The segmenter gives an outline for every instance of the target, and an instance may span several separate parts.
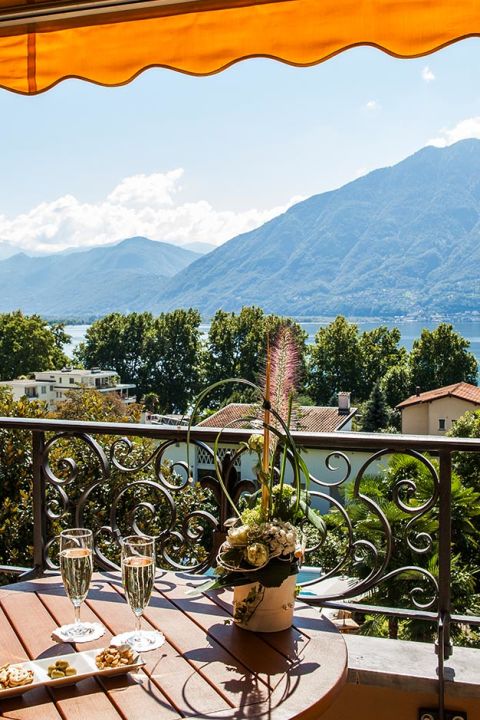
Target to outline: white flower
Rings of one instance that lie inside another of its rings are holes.
[[[228,541],[231,546],[241,546],[247,544],[248,540],[249,527],[246,525],[242,525],[242,526],[230,528],[228,532]]]
[[[253,543],[247,547],[245,552],[246,558],[251,565],[258,567],[265,565],[268,561],[270,556],[268,547],[262,543]]]

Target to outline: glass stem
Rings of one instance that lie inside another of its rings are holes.
[[[139,633],[141,630],[141,614],[136,614],[135,612],[135,633]]]
[[[75,604],[74,607],[74,622],[76,625],[80,624],[80,605]]]

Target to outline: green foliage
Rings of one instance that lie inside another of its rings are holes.
[[[349,322],[342,316],[338,316],[333,322],[319,330],[315,338],[315,343],[311,351],[308,384],[308,391],[318,404],[333,404],[332,399],[340,391],[350,391],[357,402],[367,400],[375,383],[379,381],[393,368],[406,362],[407,353],[403,347],[399,347],[400,335],[398,328],[388,329],[385,325],[359,334],[357,325]]]
[[[385,326],[381,326],[364,332],[359,336],[359,348],[362,364],[362,371],[361,386],[359,390],[359,397],[364,398],[369,396],[375,384],[382,380],[392,368],[400,366],[406,361],[407,353],[405,348],[399,346],[401,335],[400,330],[396,327],[389,329]]]
[[[147,345],[149,338],[153,331],[154,319],[150,312],[125,314],[112,313],[94,322],[87,330],[85,341],[81,343],[75,352],[75,358],[87,368],[98,367],[115,370],[123,382],[136,384],[139,395],[150,389],[144,385],[148,374],[147,368],[148,364]]]
[[[148,339],[146,352],[148,373],[145,384],[158,395],[161,412],[185,412],[191,404],[199,390],[202,357],[200,328],[201,317],[197,310],[175,310],[169,313],[162,313],[154,322],[153,330]]]
[[[406,364],[395,365],[391,366],[385,373],[380,383],[381,387],[385,394],[385,398],[387,403],[390,408],[394,408],[411,394],[411,385],[412,385],[409,366]]]
[[[116,393],[103,393],[91,388],[79,391],[71,390],[65,392],[66,399],[58,404],[55,412],[50,415],[59,419],[98,422],[121,422],[138,423],[141,415],[141,406],[134,403],[127,405],[120,399]]]
[[[207,340],[202,343],[199,330],[200,317],[195,310],[177,310],[154,317],[149,313],[123,315],[113,313],[95,322],[88,330],[86,339],[77,350],[75,358],[89,368],[95,365],[115,369],[124,382],[136,383],[139,396],[155,393],[159,399],[153,404],[157,412],[186,412],[201,385],[212,385],[226,378],[241,377],[255,384],[262,369],[267,335],[272,338],[283,324],[291,327],[298,347],[300,362],[299,393],[308,393],[307,402],[324,405],[335,403],[338,391],[350,391],[356,405],[370,398],[374,384],[379,382],[390,410],[410,395],[418,384],[422,391],[463,380],[475,383],[477,366],[474,356],[468,350],[469,342],[453,331],[452,326],[442,323],[433,331],[425,330],[415,342],[410,356],[400,344],[400,331],[396,328],[388,329],[385,325],[360,333],[357,325],[340,316],[317,332],[313,346],[306,348],[306,334],[295,321],[275,315],[266,315],[260,307],[244,306],[239,313],[218,310],[212,320]],[[219,384],[209,397],[209,409],[215,409],[229,402],[253,402],[252,390]],[[393,426],[399,428],[399,418],[392,416],[388,422]]]
[[[358,326],[348,322],[343,316],[338,316],[333,322],[318,331],[315,337],[315,343],[311,351],[310,360],[308,393],[314,398],[316,403],[322,405],[327,404],[333,393],[341,391],[350,391],[356,396],[361,386],[362,378],[362,368],[360,346],[358,334]]]
[[[127,315],[112,313],[97,321],[88,329],[85,342],[80,345],[76,352],[76,359],[89,368],[96,366],[115,370],[124,382],[136,384],[139,396],[154,392],[158,398],[156,410],[164,412],[185,412],[198,390],[202,357],[200,338],[200,314],[191,309],[163,313],[155,318],[149,313],[131,313]]]
[[[39,315],[24,315],[20,310],[15,312],[0,314],[0,380],[9,380],[38,371],[43,371],[49,369],[58,369],[67,363],[67,359],[62,350],[63,344],[69,342],[69,336],[65,334],[63,324],[49,326]]]
[[[197,518],[190,523],[189,528],[193,535],[203,527],[208,530],[201,542],[179,542],[186,516],[200,507],[209,512],[214,511],[210,493],[201,489],[199,485],[188,483],[184,488],[180,477],[174,473],[168,461],[163,461],[161,470],[163,475],[172,488],[170,492],[175,502],[176,510],[174,515],[165,494],[149,487],[148,482],[156,479],[153,475],[153,463],[148,461],[155,451],[157,443],[149,439],[132,436],[127,439],[130,445],[120,442],[115,452],[115,459],[127,468],[140,468],[134,471],[124,472],[112,462],[108,482],[101,483],[90,495],[86,511],[86,526],[98,529],[110,523],[110,513],[114,494],[122,491],[122,498],[117,511],[117,518],[122,535],[132,534],[133,508],[139,508],[135,513],[135,520],[140,531],[152,535],[159,535],[167,528],[180,533],[178,537],[173,536],[162,545],[162,549],[175,562],[184,566],[203,561],[211,544],[211,527],[202,525],[202,520]],[[50,465],[55,475],[68,483],[68,495],[74,506],[83,492],[97,483],[100,469],[96,458],[86,443],[74,438],[67,438],[58,441],[50,457]],[[92,389],[79,393],[72,391],[67,394],[67,400],[60,404],[54,416],[65,419],[105,422],[139,422],[141,406],[133,404],[126,407],[116,395],[97,391]],[[108,558],[118,563],[119,553],[117,545],[112,543],[109,535],[102,539],[100,534],[99,545]],[[68,481],[68,468],[62,460],[66,457],[72,458],[78,467],[77,480]],[[97,435],[93,437],[108,456],[113,440],[111,436]],[[159,545],[158,549],[158,565],[170,566],[162,557]],[[59,522],[68,525],[73,521],[64,515]],[[148,508],[151,503],[156,510],[152,513]]]
[[[271,517],[282,522],[288,522],[295,526],[301,526],[307,533],[312,527],[312,535],[324,541],[327,530],[325,520],[315,509],[311,508],[307,502],[307,497],[305,491],[300,491],[299,499],[293,486],[285,484],[281,485],[273,485],[271,492]],[[243,525],[253,526],[264,522],[268,519],[261,505],[260,491],[251,496],[243,498],[243,504],[247,506],[241,512],[241,521]]]
[[[33,551],[33,510],[31,502],[32,494],[32,444],[31,433],[27,431],[0,429],[0,564],[15,564],[28,567],[32,565]],[[46,410],[43,403],[31,402],[26,399],[13,401],[11,392],[0,386],[0,416],[37,418],[45,416]]]
[[[160,399],[156,393],[150,392],[151,393],[146,393],[143,397],[141,401],[142,405],[144,406],[146,410],[152,413],[158,413],[160,408]]]
[[[411,376],[411,385],[412,393],[418,385],[421,392],[463,381],[476,385],[478,368],[475,357],[468,349],[471,343],[453,330],[453,326],[442,322],[435,330],[431,331],[427,329],[422,330],[421,337],[414,341],[412,350],[409,357],[409,364]]]
[[[271,338],[276,336],[281,326],[287,325],[292,329],[298,349],[302,374],[304,374],[306,334],[297,323],[288,318],[265,314],[260,308],[244,306],[238,314],[226,312],[222,310],[217,311],[212,320],[207,341],[205,356],[205,381],[208,386],[227,378],[241,377],[253,383],[257,382],[266,352],[266,341],[267,335]],[[253,397],[252,392],[247,388],[235,388],[232,392],[232,386],[222,384],[209,395],[209,402],[212,407],[218,407],[228,402],[251,402]]]
[[[143,502],[156,504],[153,517],[145,505],[135,516],[139,529],[156,535],[170,526],[173,531],[182,531],[187,515],[202,506],[202,510],[214,512],[211,494],[190,483],[183,489],[180,479],[166,462],[162,466],[162,472],[174,489],[170,491],[176,504],[176,515],[172,522],[172,511],[164,495],[144,485],[134,482],[152,480],[152,464],[141,467],[154,452],[156,445],[152,440],[130,437],[131,446],[121,445],[116,452],[116,458],[129,468],[139,466],[140,470],[128,474],[112,466],[108,482],[101,483],[91,495],[85,509],[85,524],[95,529],[109,524],[113,493],[123,488],[124,494],[118,508],[119,525],[123,534],[132,534],[133,507]],[[18,430],[13,431],[0,429],[0,563],[31,567],[33,560],[33,518],[32,491],[33,465],[31,432]],[[72,504],[57,520],[51,521],[49,532],[50,536],[56,535],[61,527],[70,526],[76,521],[69,513],[83,492],[98,482],[100,475],[98,460],[86,443],[77,438],[69,437],[57,441],[49,456],[49,463],[56,476],[67,483],[66,489]],[[126,407],[114,396],[91,389],[80,393],[71,390],[68,398],[51,417],[76,420],[108,422],[135,422],[138,418],[139,406]],[[203,527],[205,531],[201,542],[192,541],[182,543],[174,536],[162,546],[168,556],[181,565],[193,564],[204,560],[212,541],[211,528],[196,517],[188,526],[193,535]],[[13,401],[11,392],[0,386],[0,416],[38,418],[47,416],[45,404],[23,400]],[[118,550],[109,537],[100,535],[98,542],[103,552],[112,560],[118,561]],[[94,438],[108,455],[113,437],[96,435]],[[66,457],[74,459],[78,471],[75,479],[69,479],[69,467],[63,462]],[[54,502],[58,497],[52,488],[46,488],[50,498]],[[159,565],[168,565],[159,555]],[[52,548],[52,558],[56,551]]]
[[[466,485],[480,492],[480,453],[457,452],[452,455],[452,464],[455,470]],[[480,438],[480,410],[467,412],[452,424],[452,429],[446,434],[452,437]]]
[[[374,386],[371,394],[365,405],[362,423],[362,430],[365,432],[377,432],[385,429],[389,425],[390,415],[386,401],[384,392],[377,381]]]
[[[393,455],[386,469],[376,475],[362,478],[360,492],[375,502],[387,518],[392,530],[393,542],[392,554],[387,570],[391,571],[407,566],[417,566],[430,572],[434,577],[438,578],[438,503],[425,514],[417,518],[413,526],[407,527],[413,516],[397,505],[394,492],[401,482],[415,482],[415,494],[408,493],[406,483],[400,495],[403,502],[412,509],[422,506],[432,496],[433,482],[429,469],[422,463],[409,455]],[[452,606],[455,613],[470,613],[478,601],[477,589],[480,503],[480,493],[464,485],[458,475],[452,474]],[[412,608],[412,589],[417,586],[424,588],[417,600],[424,601],[432,596],[432,588],[417,572],[407,571],[376,587],[366,602],[383,606]],[[378,516],[367,503],[353,496],[353,485],[349,485],[346,492],[346,508],[352,522],[354,538],[368,541],[377,548],[380,559],[384,559],[387,548],[382,524]],[[334,569],[347,548],[347,535],[341,513],[334,508],[326,517],[328,531],[325,543],[313,558],[327,570]],[[361,632],[422,640],[432,639],[435,627],[411,620],[399,622],[394,618],[370,618]],[[366,551],[357,553],[356,559],[343,565],[342,570],[350,576],[364,578],[372,566],[373,557]],[[415,551],[410,545],[421,547],[426,545],[422,532],[432,536],[433,544],[427,553]],[[431,459],[432,464],[438,469],[437,462]]]

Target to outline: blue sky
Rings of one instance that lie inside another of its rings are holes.
[[[86,247],[140,234],[181,244],[193,239],[219,243],[272,217],[298,199],[339,186],[374,168],[395,163],[434,140],[438,145],[468,136],[480,137],[480,39],[469,39],[428,57],[409,61],[394,59],[372,48],[353,49],[313,68],[294,68],[269,60],[249,60],[209,78],[194,78],[159,69],[146,72],[129,85],[119,88],[105,88],[72,79],[37,97],[23,97],[0,90],[0,108],[2,191],[0,195],[0,239],[28,252],[61,250],[69,246]]]

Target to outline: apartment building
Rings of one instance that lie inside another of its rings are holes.
[[[125,404],[129,404],[137,401],[134,392],[136,385],[121,382],[117,374],[111,370],[104,370],[95,367],[89,370],[66,367],[61,370],[51,370],[34,373],[34,379],[17,379],[0,382],[0,386],[7,386],[12,390],[14,401],[26,396],[30,400],[43,401],[47,403],[49,410],[54,410],[59,402],[66,400],[66,391],[77,390],[94,389],[100,392],[115,392]]]

